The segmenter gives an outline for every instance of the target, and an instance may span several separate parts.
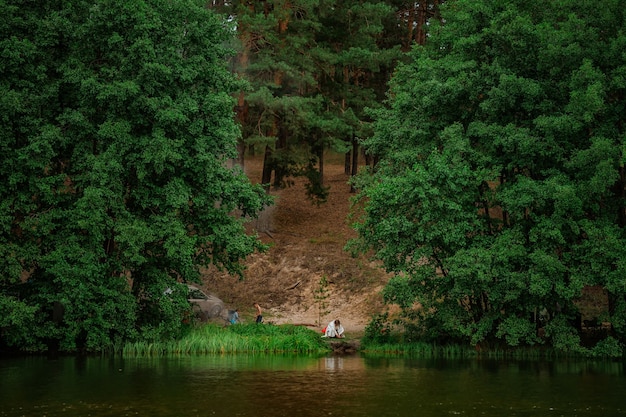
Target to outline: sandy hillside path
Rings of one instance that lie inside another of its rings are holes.
[[[373,314],[384,309],[380,292],[389,277],[383,270],[363,256],[354,258],[343,249],[348,240],[356,236],[348,222],[351,195],[348,183],[349,176],[345,174],[342,156],[327,159],[325,166],[325,185],[330,187],[330,193],[327,203],[317,206],[307,199],[303,178],[295,178],[289,187],[270,191],[276,198],[276,205],[265,211],[259,218],[250,224],[250,231],[258,233],[262,241],[272,246],[267,253],[251,255],[246,262],[245,279],[241,281],[236,278],[212,269],[207,270],[203,278],[205,289],[221,298],[230,306],[239,308],[242,317],[251,321],[254,317],[254,303],[258,302],[263,308],[266,321],[278,324],[289,323],[304,325],[320,329],[332,319],[339,318],[348,333],[361,334]],[[247,158],[244,169],[252,182],[260,182],[262,158]],[[320,284],[323,276],[328,283],[325,287]]]

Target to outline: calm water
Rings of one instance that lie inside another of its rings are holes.
[[[0,416],[256,416],[260,417],[383,416],[626,416],[626,365],[622,363],[594,362],[511,362],[485,360],[455,361],[405,359],[396,358],[370,359],[357,356],[319,358],[239,355],[235,356],[206,356],[160,359],[139,359],[65,358],[50,360],[43,358],[0,359]]]

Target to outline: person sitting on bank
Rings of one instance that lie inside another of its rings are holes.
[[[233,325],[239,322],[239,318],[238,309],[234,309],[236,310],[229,310],[229,312],[228,316],[230,324]]]
[[[259,304],[255,302],[254,306],[256,309],[256,323],[258,324],[263,322],[262,310]]]
[[[324,330],[324,336],[322,337],[337,338],[343,338],[344,336],[344,329],[340,322],[341,321],[337,319],[332,321],[328,324]]]

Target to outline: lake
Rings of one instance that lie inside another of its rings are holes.
[[[397,358],[393,357],[370,358],[357,355],[320,357],[268,355],[225,355],[158,358],[66,358],[50,359],[39,357],[0,359],[0,416],[250,416],[267,417],[358,416],[552,416],[626,416],[626,366],[623,362],[557,361],[439,360]]]

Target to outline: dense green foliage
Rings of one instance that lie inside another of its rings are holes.
[[[239,324],[225,327],[220,325],[208,325],[197,327],[180,339],[158,343],[152,343],[140,341],[126,344],[120,351],[125,356],[152,356],[190,354],[208,354],[241,353],[255,354],[260,353],[311,353],[316,354],[329,352],[330,348],[319,333],[302,326],[286,325],[279,326],[254,324]]]
[[[240,259],[262,246],[255,236],[246,236],[243,225],[246,216],[254,216],[268,201],[262,189],[252,186],[242,172],[227,168],[226,160],[235,156],[239,131],[234,121],[232,94],[240,87],[226,65],[229,52],[225,47],[233,32],[227,23],[196,0],[98,0],[94,1],[2,1],[0,31],[0,156],[0,324],[2,344],[32,351],[55,347],[68,352],[78,349],[96,350],[128,340],[163,340],[180,334],[188,307],[185,288],[176,282],[197,280],[200,267],[211,263],[235,273],[241,272]]]
[[[367,0],[267,0],[263,1],[238,0],[234,1],[213,1],[213,7],[236,21],[240,48],[234,67],[250,84],[239,96],[238,115],[243,131],[241,151],[249,149],[266,154],[262,182],[267,185],[282,186],[288,183],[291,176],[304,175],[309,179],[308,195],[323,201],[329,192],[323,183],[323,153],[326,148],[346,153],[371,133],[371,118],[364,113],[365,107],[376,107],[382,102],[388,81],[395,65],[402,58],[401,47],[411,43],[413,32],[403,30],[408,26],[412,28],[419,13],[412,10],[418,6],[414,2]],[[419,3],[424,15],[433,13],[433,1]]]
[[[387,110],[376,112],[376,135],[367,141],[369,151],[382,157],[375,174],[360,179],[364,216],[356,225],[363,248],[372,248],[388,270],[398,273],[385,289],[386,300],[399,304],[405,312],[404,325],[418,337],[486,345],[504,343],[511,346],[549,344],[558,349],[581,351],[580,311],[576,301],[585,286],[600,286],[608,292],[608,306],[600,321],[610,322],[613,330],[595,348],[619,354],[626,339],[626,139],[626,10],[623,1],[578,1],[456,0],[442,5],[443,26],[432,23],[428,43],[411,51],[411,62],[399,68],[392,81]]]

